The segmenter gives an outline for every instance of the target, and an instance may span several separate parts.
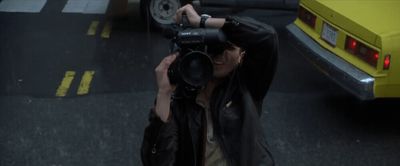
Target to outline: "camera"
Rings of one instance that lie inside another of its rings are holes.
[[[170,52],[174,52],[178,51],[179,55],[176,59],[170,66],[168,70],[168,75],[170,83],[177,86],[176,93],[177,93],[186,97],[194,97],[200,89],[206,85],[209,80],[213,78],[213,66],[212,57],[223,53],[227,43],[226,35],[220,29],[202,28],[195,28],[183,24],[172,26],[168,33],[167,38],[171,38]]]

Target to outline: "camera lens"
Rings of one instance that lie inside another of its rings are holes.
[[[206,54],[202,52],[198,51],[193,51],[184,56],[180,64],[180,71],[182,75],[181,75],[183,80],[188,84],[195,87],[200,87],[206,85],[207,82],[212,78],[213,74],[213,66],[211,58]]]

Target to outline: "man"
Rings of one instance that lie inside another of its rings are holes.
[[[237,166],[273,165],[273,160],[267,149],[262,131],[260,119],[262,103],[273,77],[277,62],[278,39],[275,30],[270,26],[261,23],[249,18],[232,17],[222,18],[201,18],[191,5],[186,5],[176,11],[175,20],[179,23],[182,13],[186,13],[189,22],[193,27],[219,28],[224,32],[231,44],[222,53],[213,56],[213,63],[214,71],[213,78],[197,95],[195,99],[173,98],[175,86],[170,84],[167,74],[168,68],[178,55],[177,53],[168,56],[162,60],[155,70],[158,88],[158,92],[155,105],[150,114],[150,123],[145,132],[142,148],[142,161],[145,166],[151,165],[158,166],[166,165],[171,166],[177,165],[182,166],[224,165]]]

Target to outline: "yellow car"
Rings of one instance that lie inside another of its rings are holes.
[[[286,27],[294,40],[292,43],[314,64],[326,75],[344,88],[363,100],[370,100],[378,98],[396,98],[400,97],[400,12],[400,0],[301,0],[299,6],[297,19]]]

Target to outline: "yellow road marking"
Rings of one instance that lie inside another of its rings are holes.
[[[58,97],[62,97],[66,96],[66,95],[71,84],[74,78],[75,74],[75,72],[73,71],[66,71],[65,75],[62,81],[57,90],[56,95]]]
[[[85,71],[84,76],[83,74],[82,79],[79,86],[77,93],[79,95],[83,95],[88,94],[90,88],[90,84],[92,80],[93,76],[95,73],[95,71]]]
[[[99,24],[99,21],[92,21],[92,22],[87,32],[87,35],[92,36],[96,34],[97,28]]]
[[[110,38],[110,34],[111,32],[112,26],[110,22],[106,22],[106,23],[102,31],[101,36],[103,38]]]

